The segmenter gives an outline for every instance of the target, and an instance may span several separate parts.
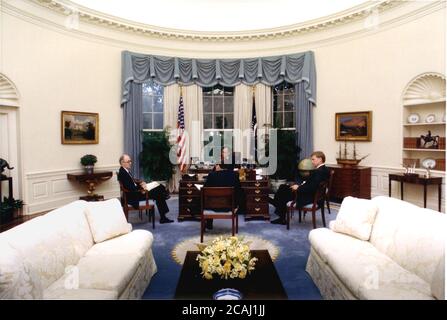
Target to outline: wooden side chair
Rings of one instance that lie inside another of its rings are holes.
[[[327,189],[325,195],[325,200],[329,215],[330,213],[331,215],[330,206],[330,197],[332,186],[333,178],[335,171],[336,170],[331,169],[329,175],[329,177]]]
[[[155,209],[154,211],[155,204],[153,200],[149,199],[149,193],[147,190],[145,193],[145,199],[139,202],[138,208],[134,208],[131,204],[128,203],[128,198],[129,194],[140,194],[140,191],[133,191],[127,190],[119,180],[121,196],[121,201],[126,218],[127,221],[129,212],[130,211],[138,210],[140,219],[142,219],[142,212],[145,211],[147,216],[148,216],[149,222],[152,220],[152,226],[155,230]]]
[[[295,200],[288,202],[287,206],[286,221],[287,229],[290,230],[290,223],[291,217],[295,208],[298,210],[299,218],[299,223],[301,223],[301,213],[304,212],[304,216],[308,212],[312,212],[312,218],[313,228],[316,229],[316,211],[321,210],[323,226],[326,227],[324,212],[325,203],[326,195],[328,187],[328,181],[324,181],[320,183],[320,184],[314,197],[313,203],[311,203],[302,207],[296,207]],[[293,199],[296,199],[296,192],[293,193]]]
[[[201,197],[202,210],[201,213],[201,236],[200,241],[202,244],[205,230],[205,224],[207,219],[232,219],[232,235],[234,236],[238,231],[238,218],[236,213],[234,197],[234,187],[203,187]]]

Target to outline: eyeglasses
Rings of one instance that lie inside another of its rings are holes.
[[[126,161],[122,161],[125,163],[131,163],[132,161],[133,160],[130,160]]]

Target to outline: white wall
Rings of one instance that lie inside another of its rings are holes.
[[[22,193],[29,213],[50,209],[73,200],[85,193],[83,188],[67,181],[66,173],[82,170],[78,159],[87,152],[98,155],[97,168],[113,170],[118,166],[117,160],[123,149],[123,130],[122,111],[120,107],[121,51],[126,50],[155,54],[216,58],[276,55],[311,50],[315,52],[317,75],[317,106],[314,110],[314,146],[325,152],[329,163],[334,163],[338,145],[335,140],[335,112],[373,110],[373,142],[357,143],[360,155],[371,154],[361,164],[373,166],[373,195],[388,193],[387,173],[399,170],[402,156],[402,111],[401,102],[403,90],[409,81],[419,74],[431,71],[445,74],[445,8],[432,10],[392,24],[394,18],[399,16],[399,10],[406,14],[412,10],[420,10],[423,4],[413,3],[383,15],[391,22],[367,32],[360,33],[362,22],[353,21],[352,25],[338,26],[326,31],[273,39],[228,42],[175,40],[134,34],[81,22],[79,30],[64,29],[64,16],[26,1],[6,1],[1,13],[0,72],[12,80],[20,94],[20,104],[22,180]],[[60,114],[61,110],[99,112],[99,145],[61,145]],[[98,191],[108,197],[119,195],[115,177],[99,187]],[[409,186],[408,199],[418,204],[422,204],[421,190]],[[429,206],[436,209],[436,201],[429,200]],[[435,199],[436,193],[430,192],[430,197]]]

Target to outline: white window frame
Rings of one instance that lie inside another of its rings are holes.
[[[284,122],[285,116],[286,113],[290,113],[292,111],[284,111],[284,104],[283,107],[283,111],[274,111],[274,97],[275,95],[274,90],[274,86],[272,86],[271,89],[272,90],[271,103],[272,108],[271,111],[273,122],[274,125],[275,123],[275,114],[277,114],[281,113],[282,117],[282,121],[281,124],[285,123]],[[274,128],[282,130],[296,130],[296,125],[297,127],[296,120],[296,111],[297,113],[295,102],[293,112],[294,117],[295,127],[284,127],[280,128],[272,127]],[[296,98],[296,91],[294,94]],[[278,85],[283,85],[283,83],[282,83]],[[284,96],[284,95],[282,92],[282,96]]]
[[[161,95],[162,101],[162,112],[156,112],[152,111],[150,112],[146,112],[142,111],[142,117],[144,117],[144,114],[152,114],[152,128],[143,128],[142,131],[145,132],[162,132],[164,127],[164,96],[163,94]],[[162,116],[162,128],[160,129],[154,129],[154,114],[161,114]],[[149,85],[151,86],[155,84],[161,87],[164,94],[164,86],[158,84],[153,82],[147,82],[142,85]],[[152,98],[160,95],[151,95]],[[142,106],[142,110],[144,110],[144,106]],[[154,106],[155,105],[151,106],[154,107]]]

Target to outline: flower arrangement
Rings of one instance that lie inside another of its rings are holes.
[[[239,278],[244,279],[248,273],[255,269],[255,264],[258,259],[250,255],[249,243],[243,242],[243,238],[239,239],[237,237],[233,236],[228,238],[219,237],[212,241],[212,243],[204,248],[201,253],[196,257],[202,270],[203,277],[207,279],[212,279],[214,274],[218,274],[222,279],[235,278]]]

